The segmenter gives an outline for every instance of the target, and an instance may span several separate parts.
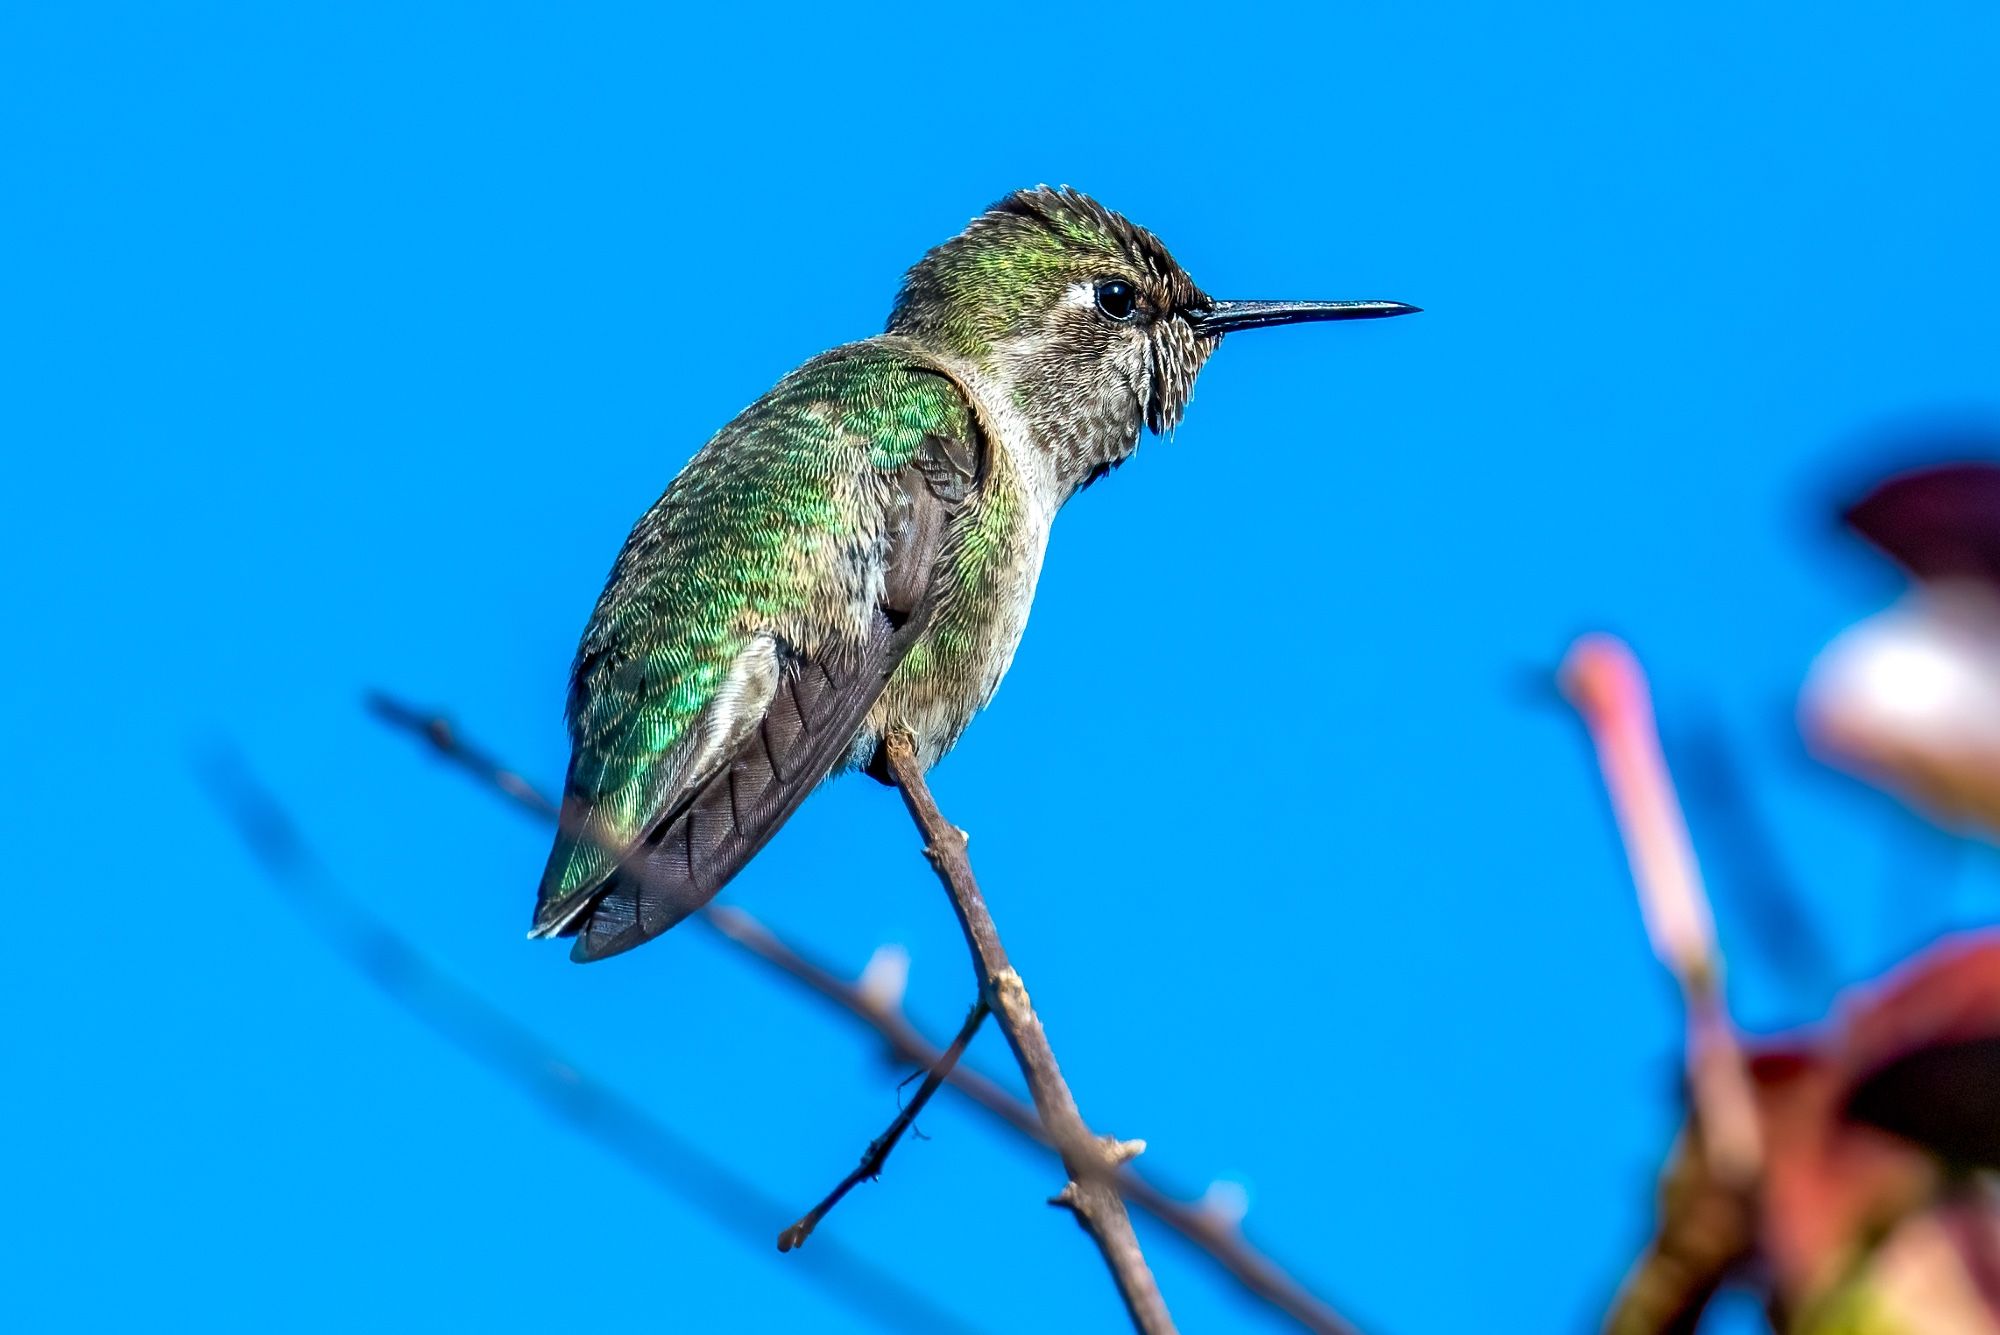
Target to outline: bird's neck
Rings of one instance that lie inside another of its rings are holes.
[[[949,375],[970,399],[985,430],[1008,455],[1046,524],[1070,497],[1109,468],[1123,461],[1136,448],[1144,404],[1136,389],[1120,383],[1076,384],[1039,373],[1032,357],[991,357],[977,360],[926,346],[921,356]]]

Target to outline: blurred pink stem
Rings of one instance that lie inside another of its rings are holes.
[[[1756,1112],[1741,1050],[1721,992],[1722,966],[1709,906],[1685,822],[1661,749],[1647,681],[1631,649],[1613,636],[1592,633],[1575,641],[1560,668],[1560,684],[1591,735],[1636,884],[1646,927],[1656,954],[1679,981],[1687,1007],[1687,1068],[1691,1094],[1707,1151],[1718,1174],[1733,1184],[1748,1184],[1758,1174],[1763,1156]]]

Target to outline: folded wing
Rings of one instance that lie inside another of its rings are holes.
[[[852,756],[865,715],[931,616],[932,575],[947,524],[979,472],[976,434],[955,385],[931,373],[902,366],[882,376],[862,421],[883,422],[879,400],[888,395],[896,425],[945,428],[882,441],[873,433],[861,467],[879,469],[888,486],[883,591],[859,632],[801,647],[775,627],[738,624],[738,634],[719,632],[713,601],[733,597],[750,607],[776,606],[784,592],[759,583],[786,558],[725,568],[702,558],[719,539],[712,529],[675,533],[669,513],[650,536],[643,522],[626,549],[653,541],[678,559],[641,572],[622,593],[617,569],[580,654],[571,707],[574,754],[558,840],[539,895],[535,935],[577,935],[573,958],[586,962],[622,952],[657,936],[708,902],[770,838],[811,790]],[[781,464],[736,485],[747,494],[726,511],[759,526],[751,536],[781,550],[790,516],[814,509],[791,501],[778,513],[754,513],[787,483]],[[696,476],[687,504],[714,504],[719,481]],[[828,398],[794,394],[822,421]],[[762,410],[784,411],[783,388]],[[750,470],[757,462],[750,454],[734,463]],[[670,509],[682,480],[661,503]]]

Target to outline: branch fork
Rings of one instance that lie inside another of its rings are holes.
[[[914,1027],[895,998],[851,980],[797,951],[746,911],[729,904],[709,904],[690,921],[872,1029],[882,1039],[891,1060],[942,1073],[942,1080],[1002,1125],[1028,1141],[1055,1151],[1059,1142],[1037,1111],[982,1073],[945,1062],[946,1054]],[[1111,1171],[1114,1190],[1175,1232],[1190,1246],[1226,1271],[1247,1293],[1317,1335],[1355,1335],[1353,1325],[1247,1240],[1239,1226],[1240,1215],[1219,1213],[1209,1202],[1184,1201],[1128,1167]],[[377,692],[368,698],[368,708],[389,727],[420,739],[444,761],[543,821],[559,821],[556,804],[518,773],[475,745],[444,717]],[[966,833],[937,817],[935,829],[917,821],[926,838],[926,858],[949,888],[953,868],[965,866]],[[1027,991],[1015,974],[1010,998],[1028,1010]],[[1058,1197],[1066,1207],[1076,1196],[1073,1180]],[[933,815],[937,809],[925,791],[924,800]]]
[[[882,748],[887,768],[926,844],[926,854],[950,898],[970,950],[978,992],[997,1020],[1024,1076],[1039,1116],[1071,1179],[1056,1199],[1070,1209],[1104,1256],[1135,1328],[1147,1335],[1168,1335],[1175,1327],[1137,1241],[1117,1183],[1117,1171],[1144,1142],[1107,1140],[1090,1132],[1060,1071],[1042,1025],[1032,1006],[1024,983],[1010,962],[966,856],[967,835],[944,818],[928,788],[910,735],[898,730],[887,737]]]

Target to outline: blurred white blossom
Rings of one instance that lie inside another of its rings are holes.
[[[1822,652],[1809,673],[1801,696],[1801,725],[1810,744],[1824,758],[1888,787],[1943,819],[2000,827],[2000,597],[1981,581],[1959,580],[1918,585],[1901,602],[1843,632]]]

